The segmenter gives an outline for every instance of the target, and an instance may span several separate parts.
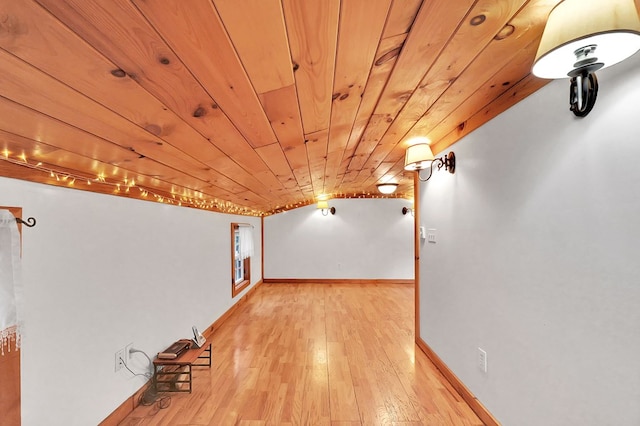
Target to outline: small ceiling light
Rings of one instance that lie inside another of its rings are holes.
[[[535,59],[532,71],[537,77],[549,79],[570,78],[570,108],[576,116],[584,117],[590,112],[595,103],[598,87],[595,71],[617,63],[632,55],[640,49],[640,22],[634,0],[564,0],[551,11]]]
[[[323,216],[327,216],[330,212],[333,216],[334,215],[336,211],[335,207],[329,207],[328,202],[329,201],[323,200],[319,200],[317,204],[317,209],[321,210]]]
[[[434,158],[434,156],[430,147],[427,143],[420,143],[409,146],[406,151],[404,169],[408,171],[417,171],[420,181],[428,181],[432,175],[434,162],[439,170],[443,167],[452,174],[455,172],[455,155],[452,151],[445,157]],[[429,175],[425,178],[420,177],[420,171],[429,168]]]
[[[391,194],[395,192],[399,184],[395,183],[379,183],[381,184],[377,184],[377,188],[380,193],[385,194]]]

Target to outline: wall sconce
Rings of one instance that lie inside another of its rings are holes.
[[[402,214],[405,215],[408,213],[411,213],[412,216],[415,216],[414,209],[412,208],[407,207],[403,207],[402,210]]]
[[[427,143],[418,143],[407,148],[405,158],[405,164],[404,169],[408,171],[417,171],[419,179],[422,181],[428,181],[432,175],[434,162],[439,170],[443,167],[452,174],[455,172],[455,155],[452,151],[445,157],[434,158],[434,156],[430,147]],[[431,169],[428,177],[424,178],[420,177],[420,171],[427,168]]]
[[[317,204],[317,208],[322,210],[321,211],[323,216],[327,216],[330,212],[333,216],[334,215],[336,211],[335,207],[329,207],[328,202],[328,201],[324,200],[320,200]]]
[[[379,192],[383,194],[391,194],[395,192],[399,184],[395,183],[381,183],[376,185]]]
[[[634,54],[640,47],[640,20],[633,0],[564,0],[555,7],[549,15],[535,59],[532,71],[535,76],[547,79],[570,78],[570,108],[576,116],[583,117],[589,113],[595,104],[598,90],[598,83],[594,72],[619,62]]]

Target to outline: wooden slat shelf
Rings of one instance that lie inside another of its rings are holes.
[[[212,345],[210,342],[200,347],[193,347],[183,352],[176,359],[163,359],[157,358],[153,360],[154,371],[153,382],[158,392],[185,392],[192,393],[193,385],[192,367],[211,367],[212,357]]]

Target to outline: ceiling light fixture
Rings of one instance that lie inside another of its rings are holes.
[[[438,171],[443,167],[452,174],[455,172],[455,168],[456,162],[455,155],[452,151],[445,157],[434,158],[434,155],[428,143],[419,143],[410,146],[407,148],[405,156],[405,164],[404,169],[408,171],[417,171],[419,179],[422,181],[428,181],[432,175],[434,162],[436,164]],[[428,168],[430,170],[429,174],[425,179],[420,175],[420,171]]]
[[[336,211],[335,207],[329,207],[328,202],[329,201],[323,200],[319,200],[317,204],[317,209],[321,210],[323,216],[327,216],[330,212],[333,216],[334,215]]]
[[[598,90],[598,83],[594,72],[626,59],[640,49],[640,22],[634,0],[564,0],[555,7],[549,15],[535,59],[532,71],[537,77],[549,79],[570,77],[570,108],[576,116],[583,117],[589,113],[595,104]]]
[[[395,192],[399,184],[395,183],[379,183],[381,184],[377,184],[377,188],[380,193],[385,194],[391,194]]]

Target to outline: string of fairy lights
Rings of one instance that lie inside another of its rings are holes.
[[[114,195],[130,197],[167,204],[248,216],[266,216],[279,213],[317,203],[315,198],[308,199],[275,207],[266,212],[240,206],[228,201],[212,198],[198,191],[192,191],[194,195],[178,194],[172,191],[169,195],[163,194],[144,185],[132,178],[123,178],[119,180],[112,178],[107,178],[104,173],[99,173],[94,176],[88,176],[53,168],[49,165],[45,165],[41,162],[29,159],[24,153],[13,157],[6,148],[0,156],[0,160],[16,165],[38,171],[49,176],[50,184],[90,190],[89,186],[98,185],[111,188]],[[407,194],[401,193],[384,195],[368,192],[334,193],[330,195],[323,195],[318,199],[361,198],[396,198],[411,199]]]
[[[214,210],[219,212],[249,216],[264,216],[264,212],[237,205],[228,201],[208,197],[207,195],[197,191],[192,191],[194,196],[183,194],[181,195],[173,192],[169,194],[163,194],[144,185],[132,178],[123,178],[119,180],[108,178],[103,172],[93,176],[88,176],[53,168],[49,165],[45,165],[41,162],[28,159],[25,153],[12,157],[6,148],[0,156],[0,160],[41,172],[49,177],[51,184],[82,189],[94,185],[98,185],[111,188],[114,195],[125,196],[179,206],[190,207],[207,210]]]
[[[333,193],[330,195],[324,195],[320,196],[315,199],[306,200],[295,203],[287,204],[283,206],[279,206],[271,210],[268,214],[275,214],[317,203],[320,200],[343,199],[386,199],[391,198],[404,199],[413,203],[413,198],[409,194],[399,193],[384,195],[368,192],[351,192],[347,193]]]

